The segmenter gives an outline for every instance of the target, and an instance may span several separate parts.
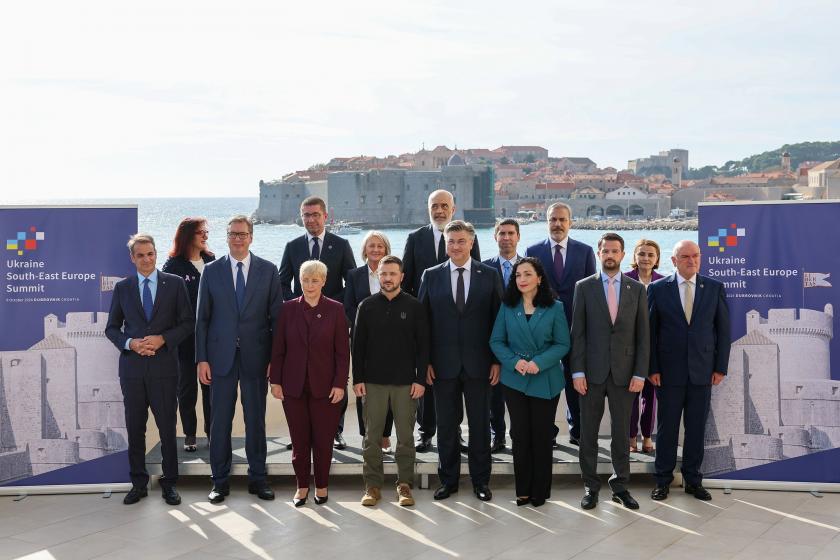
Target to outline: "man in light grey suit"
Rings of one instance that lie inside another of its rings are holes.
[[[601,483],[597,474],[598,434],[604,411],[604,399],[608,399],[611,421],[611,456],[614,473],[608,480],[613,493],[612,499],[630,509],[638,509],[639,505],[626,489],[629,479],[629,448],[626,442],[633,400],[644,385],[649,363],[649,327],[646,291],[643,285],[619,272],[624,253],[624,240],[616,233],[606,233],[598,241],[598,253],[602,271],[577,282],[575,287],[571,335],[572,345],[570,362],[574,388],[580,395],[581,419],[580,464],[586,492],[580,504],[583,509],[593,509],[597,503]]]

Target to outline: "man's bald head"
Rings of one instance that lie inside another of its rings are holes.
[[[441,231],[451,221],[455,211],[454,196],[448,191],[441,189],[433,191],[429,196],[428,201],[428,209],[431,222]]]
[[[700,262],[700,248],[698,244],[691,240],[680,240],[674,245],[671,260],[680,275],[686,280],[690,279],[699,272]]]

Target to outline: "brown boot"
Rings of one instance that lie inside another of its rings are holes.
[[[367,489],[361,501],[361,505],[371,507],[376,505],[381,498],[381,493],[379,488],[375,487],[372,487]]]
[[[399,483],[397,486],[397,494],[400,506],[406,507],[415,505],[415,501],[412,496],[411,489],[410,485],[406,483]]]

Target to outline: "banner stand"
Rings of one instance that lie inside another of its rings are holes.
[[[756,490],[779,491],[815,492],[836,493],[840,492],[840,483],[804,482],[776,481],[750,480],[708,479],[703,479],[703,487],[712,488],[736,490]]]
[[[132,487],[132,483],[121,483],[107,484],[102,483],[98,484],[82,484],[60,485],[34,486],[4,486],[0,487],[0,496],[9,496],[44,495],[102,493],[117,493],[128,492]]]

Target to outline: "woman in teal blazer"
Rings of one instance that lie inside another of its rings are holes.
[[[541,263],[538,259],[526,257],[513,266],[512,277],[515,281],[509,283],[491,335],[490,346],[501,364],[501,381],[511,421],[515,481],[518,507],[528,504],[539,507],[550,497],[553,455],[554,417],[559,397],[564,387],[562,358],[568,353],[570,346],[569,330],[562,303],[555,299]]]

